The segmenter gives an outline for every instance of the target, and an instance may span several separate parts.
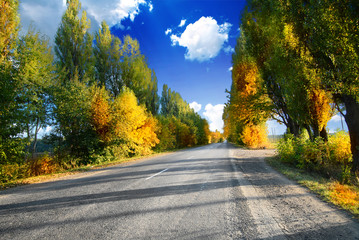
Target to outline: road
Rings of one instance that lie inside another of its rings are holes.
[[[359,224],[345,213],[319,200],[305,189],[288,180],[265,164],[263,158],[274,154],[274,150],[263,150],[251,151],[238,149],[227,143],[221,143],[177,152],[132,163],[96,170],[49,182],[18,187],[0,192],[0,239],[359,239]]]

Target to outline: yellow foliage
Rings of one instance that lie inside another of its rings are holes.
[[[258,125],[251,124],[247,124],[246,126],[245,124],[241,137],[242,141],[247,147],[252,148],[264,148],[268,146],[268,142],[266,128],[264,124]]]
[[[232,79],[236,86],[236,90],[245,96],[252,95],[254,95],[257,91],[257,86],[258,70],[257,66],[253,63],[249,62],[244,62],[246,63],[242,63],[234,65],[232,71]]]
[[[286,42],[292,49],[296,49],[298,47],[299,43],[299,39],[294,35],[293,26],[289,24],[285,24],[283,32],[284,36],[284,38]]]
[[[32,160],[30,164],[30,175],[35,176],[43,174],[48,174],[56,172],[57,168],[58,170],[58,166],[54,159],[47,154],[37,159]]]
[[[331,188],[330,191],[330,197],[335,204],[347,206],[359,206],[359,196],[358,192],[345,185],[343,185],[339,183],[334,183]]]
[[[115,135],[119,138],[129,143],[130,148],[137,154],[149,154],[154,146],[159,143],[156,133],[157,127],[157,120],[148,114],[145,107],[138,105],[137,99],[133,92],[126,89],[121,93],[119,97],[115,99],[114,103],[113,124]]]
[[[329,137],[329,149],[331,153],[331,156],[333,160],[339,163],[347,163],[351,161],[352,160],[352,156],[350,139],[349,134],[343,131],[340,131],[336,133],[336,134]]]
[[[95,130],[99,136],[101,140],[105,142],[109,142],[111,139],[111,124],[112,118],[111,111],[111,107],[109,103],[109,98],[107,92],[104,87],[100,89],[96,88],[95,87],[93,94],[93,96],[91,104],[91,119]]]
[[[328,121],[330,120],[332,116],[332,112],[331,108],[330,103],[331,102],[327,92],[326,92],[322,89],[316,88],[314,88],[310,90],[309,95],[309,102],[310,108],[309,110],[311,115],[312,121],[314,121],[318,126],[320,131],[326,126]]]
[[[221,138],[222,138],[222,134],[217,130],[215,132],[211,132],[210,135],[210,143],[216,143],[220,142]]]

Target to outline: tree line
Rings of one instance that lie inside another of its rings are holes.
[[[10,166],[20,168],[28,163],[36,151],[39,131],[51,125],[51,132],[45,136],[43,141],[53,147],[53,156],[49,161],[53,164],[65,168],[119,158],[150,154],[154,150],[161,151],[209,143],[210,134],[208,122],[190,108],[188,103],[182,99],[181,95],[164,85],[161,98],[158,94],[157,78],[154,70],[149,68],[146,58],[141,52],[138,41],[126,35],[121,39],[111,34],[110,29],[106,22],[102,22],[101,27],[94,35],[89,32],[90,22],[86,15],[86,11],[82,11],[80,0],[68,0],[66,9],[56,33],[54,45],[50,44],[49,39],[31,27],[25,35],[19,37],[20,21],[18,10],[19,1],[15,0],[1,0],[0,35],[0,163],[3,177]]]
[[[223,116],[225,124],[224,133],[230,140],[250,145],[251,141],[258,146],[265,145],[265,123],[270,117],[287,126],[287,132],[298,138],[305,130],[312,142],[319,138],[326,142],[328,141],[327,122],[338,112],[343,115],[347,124],[349,131],[352,156],[351,168],[353,172],[359,171],[359,26],[359,5],[357,1],[351,0],[328,0],[322,1],[292,0],[278,1],[256,0],[249,0],[247,8],[243,14],[240,28],[241,34],[238,39],[233,57],[232,84]]]

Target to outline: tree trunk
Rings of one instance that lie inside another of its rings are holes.
[[[325,127],[323,127],[323,128],[320,132],[320,137],[322,137],[322,139],[326,142],[328,142],[328,135],[327,131]]]
[[[353,96],[343,95],[342,99],[345,105],[346,110],[345,119],[346,122],[349,130],[350,139],[351,143],[351,149],[353,157],[352,171],[355,172],[359,171],[359,104]]]
[[[288,120],[289,129],[290,133],[294,135],[295,137],[299,137],[300,133],[300,128],[299,124],[296,123],[293,119],[289,117]]]

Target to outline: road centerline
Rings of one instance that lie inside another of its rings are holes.
[[[168,170],[170,168],[167,168],[163,170],[145,179],[146,180],[148,180],[164,172]]]

